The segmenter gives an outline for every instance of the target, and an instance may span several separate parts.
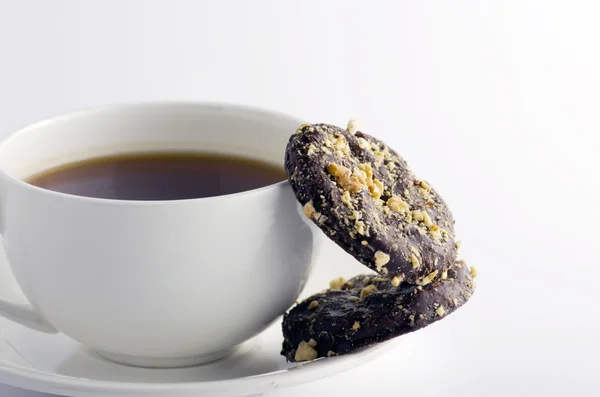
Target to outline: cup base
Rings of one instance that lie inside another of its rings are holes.
[[[96,354],[105,359],[116,363],[121,364],[138,367],[149,368],[174,368],[189,367],[208,363],[222,359],[234,353],[237,349],[237,347],[233,347],[224,350],[204,355],[184,357],[143,357],[119,354],[112,353],[98,350],[93,350]]]

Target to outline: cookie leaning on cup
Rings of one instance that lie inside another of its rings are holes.
[[[419,285],[426,285],[454,264],[457,254],[452,215],[443,199],[429,184],[415,176],[403,158],[383,142],[356,129],[352,121],[346,130],[332,125],[324,124],[302,125],[289,140],[285,157],[285,168],[292,188],[306,215],[326,233],[329,238],[362,263],[389,279],[396,286],[403,282]]]

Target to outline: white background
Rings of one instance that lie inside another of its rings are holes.
[[[364,367],[331,379],[283,391],[280,396],[404,394],[414,396],[596,396],[600,385],[599,342],[600,301],[596,292],[600,271],[599,147],[600,101],[599,9],[595,2],[553,1],[250,1],[0,1],[0,132],[3,136],[25,124],[60,113],[92,105],[126,101],[161,99],[217,100],[258,105],[296,114],[310,121],[344,125],[348,118],[359,118],[366,132],[379,136],[404,155],[418,175],[430,181],[442,193],[454,211],[465,259],[479,269],[478,291],[470,303],[448,319],[414,335],[415,351],[409,359],[395,351]],[[0,396],[40,396],[0,385]]]

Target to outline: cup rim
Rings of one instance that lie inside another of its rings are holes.
[[[302,120],[287,113],[258,106],[222,101],[153,100],[152,100],[150,101],[141,101],[123,102],[85,107],[43,119],[27,124],[13,132],[0,142],[0,150],[15,136],[28,130],[49,124],[66,120],[89,113],[109,111],[118,109],[137,108],[195,106],[203,108],[224,109],[250,112],[267,117],[276,117],[288,119],[296,122],[298,126],[302,125]],[[126,206],[151,206],[185,204],[228,199],[235,199],[245,196],[261,193],[266,190],[280,188],[289,183],[285,179],[279,182],[257,188],[229,194],[197,198],[169,200],[129,200],[111,199],[82,196],[50,190],[30,184],[25,181],[15,177],[0,169],[2,177],[23,188],[51,197],[75,200],[95,204]]]

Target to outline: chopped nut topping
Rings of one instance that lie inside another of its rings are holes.
[[[396,287],[400,285],[400,284],[403,280],[404,279],[399,276],[396,276],[391,279],[391,284]]]
[[[421,188],[425,189],[426,191],[430,191],[431,189],[430,185],[428,184],[424,181],[420,181],[420,184]]]
[[[359,122],[356,120],[352,119],[348,121],[347,128],[348,132],[353,135],[359,130]]]
[[[334,146],[333,140],[335,139],[333,135],[328,135],[323,141],[326,147],[329,148],[333,148]]]
[[[382,206],[382,208],[385,214],[388,215],[393,211],[389,208],[389,207],[385,205],[386,206]],[[379,204],[380,202],[378,201],[375,203]],[[400,224],[399,227],[401,227]]]
[[[441,229],[438,225],[433,222],[429,214],[425,211],[413,210],[411,214],[414,220],[418,222],[422,222],[428,229],[429,234],[436,240],[440,240],[447,237],[449,235],[445,229]],[[417,229],[422,235],[421,229]]]
[[[345,288],[347,284],[347,280],[340,276],[340,277],[337,278],[329,282],[329,286],[330,290],[341,290]]]
[[[476,278],[477,276],[477,269],[475,267],[471,266],[470,269],[470,273],[472,277],[472,278]]]
[[[441,239],[443,234],[443,230],[439,228],[436,224],[434,224],[430,227],[429,228],[429,232],[430,234],[434,239],[439,240]]]
[[[369,146],[369,144],[367,140],[361,137],[359,137],[358,140],[358,146],[362,149],[367,149]]]
[[[352,175],[351,171],[347,167],[333,163],[329,163],[328,168],[327,166],[328,173],[335,177],[337,182],[343,190],[347,190],[351,193],[354,193],[364,189],[367,187],[365,183],[362,183],[356,175]]]
[[[337,152],[339,151],[338,155],[345,156],[349,156],[350,154],[350,149],[348,143],[343,135],[338,135],[335,139],[334,146]]]
[[[427,202],[428,207],[429,206],[433,206],[434,204],[433,199],[434,201],[434,197],[430,191],[423,188],[418,188],[418,192],[420,196],[424,198]]]
[[[349,191],[345,190],[344,191],[341,199],[342,203],[343,203],[349,206],[352,206],[351,197]]]
[[[387,201],[387,206],[392,210],[401,214],[407,214],[410,209],[410,207],[408,203],[407,203],[399,197],[397,196],[391,196]]]
[[[389,155],[389,152],[387,152],[387,148],[384,146],[383,151],[376,142],[372,142],[369,144],[366,140],[364,143],[364,147],[360,145],[364,142],[360,142],[360,137],[359,140],[359,147],[364,148],[369,148],[375,156],[376,158],[376,162],[374,162],[378,165],[382,164],[386,156],[386,154]]]
[[[308,150],[307,155],[310,156],[314,154],[318,149],[317,148],[314,144],[310,144],[308,147]]]
[[[362,288],[360,292],[360,300],[362,300],[374,292],[377,292],[377,288],[375,285],[371,284],[366,287]]]
[[[355,168],[353,171],[353,176],[355,176],[361,184],[366,186],[367,184],[367,173],[363,170],[359,168]]]
[[[414,323],[415,317],[415,316],[411,314],[410,316],[409,314],[409,319],[410,321],[409,326],[411,327],[415,327],[415,321]]]
[[[317,341],[311,338],[308,342],[308,345],[314,348],[315,347],[317,346]]]
[[[376,199],[380,198],[384,190],[384,186],[382,182],[377,179],[373,180],[373,171],[371,165],[366,163],[361,163],[353,170],[352,175],[350,179],[361,186],[359,190],[363,189],[368,188],[370,195]]]
[[[355,302],[359,301],[359,298],[355,296],[351,296],[346,299],[351,302]]]
[[[327,352],[327,357],[337,356],[336,355],[338,354],[336,353],[335,352],[330,350],[330,351]]]
[[[329,174],[330,174],[337,178],[349,178],[351,173],[349,169],[347,167],[333,163],[329,163],[327,169]]]
[[[365,235],[366,233],[365,223],[363,221],[357,220],[355,223],[355,231],[361,235]]]
[[[429,227],[434,224],[433,223],[428,213],[424,211],[414,210],[412,212],[412,217],[417,221],[422,222],[426,225],[425,226]]]
[[[373,175],[373,171],[371,165],[367,163],[359,163],[357,167],[361,170],[365,172],[366,178],[371,178],[372,180]]]
[[[382,272],[382,268],[390,261],[390,256],[387,254],[381,251],[376,251],[374,255],[374,261],[376,268],[378,272]]]
[[[456,241],[455,244],[455,248],[458,249],[461,247],[462,242],[460,241]]]
[[[413,269],[415,269],[419,267],[420,265],[420,263],[417,257],[413,254],[411,254],[410,259]]]
[[[362,240],[361,243],[363,246],[367,246],[368,244],[369,243],[365,240]]]
[[[317,212],[313,204],[312,200],[308,202],[303,206],[303,211],[306,216],[310,219],[312,219],[316,220],[320,217],[321,213]]]
[[[424,286],[430,284],[438,273],[438,270],[434,270],[426,276],[418,280],[417,280],[416,284],[420,286]]]
[[[357,321],[355,321],[352,327],[352,330],[356,331],[357,330],[360,328],[360,323]]]
[[[388,169],[388,170],[392,171],[396,168],[396,164],[393,162],[388,162],[386,166]]]
[[[373,198],[378,199],[382,196],[384,190],[384,186],[382,182],[377,179],[372,180],[372,184],[368,185],[370,194]]]
[[[303,133],[302,132],[302,129],[306,128],[304,127],[308,127],[312,124],[308,123],[304,123],[297,129],[296,133],[299,134]]]
[[[294,359],[298,362],[307,361],[311,361],[317,358],[318,354],[316,350],[308,343],[302,340],[299,344],[295,353]]]
[[[353,210],[352,214],[347,218],[354,221],[355,231],[362,235],[368,235],[365,223],[361,220],[360,220],[362,217],[362,213],[358,211],[354,210]]]
[[[443,306],[441,304],[435,311],[436,314],[441,317],[442,316],[444,316],[445,312],[445,310]]]
[[[420,251],[418,249],[411,245],[408,245],[408,249],[415,255],[418,257],[422,256],[421,255]]]
[[[443,271],[445,272],[442,272],[441,277],[442,281],[443,280],[447,279],[447,271]]]
[[[309,310],[314,310],[319,304],[319,302],[315,300],[311,301],[308,307]]]

